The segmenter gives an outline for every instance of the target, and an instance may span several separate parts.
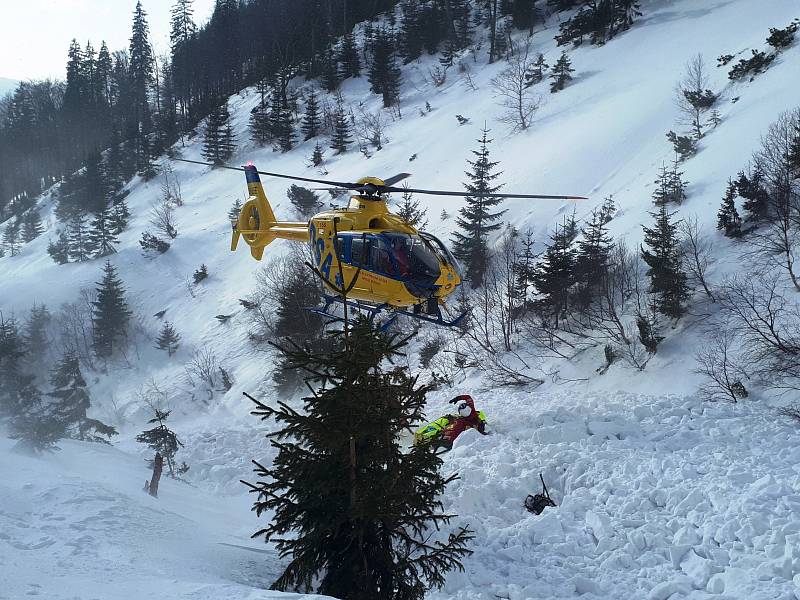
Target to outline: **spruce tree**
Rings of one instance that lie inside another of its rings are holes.
[[[89,244],[94,253],[94,258],[100,258],[108,256],[116,252],[115,245],[120,243],[115,233],[116,227],[110,213],[109,209],[105,209],[96,214],[91,224],[91,228],[88,233]]]
[[[82,214],[73,218],[68,227],[68,250],[69,256],[73,261],[82,262],[87,261],[91,259],[92,248],[87,227],[85,218]]]
[[[34,380],[23,373],[23,360],[26,354],[25,341],[20,333],[16,318],[6,318],[0,312],[0,418],[6,418],[21,414],[24,409],[24,388]]]
[[[238,221],[240,216],[242,206],[242,202],[237,198],[231,207],[228,212],[228,218],[230,222]]]
[[[467,276],[473,288],[481,287],[489,261],[488,235],[502,226],[498,221],[505,211],[490,212],[502,202],[502,198],[488,197],[482,195],[496,193],[502,185],[491,185],[503,172],[492,172],[499,163],[490,161],[488,145],[492,140],[488,139],[489,129],[483,129],[479,150],[472,152],[476,159],[468,162],[471,168],[466,174],[470,181],[465,184],[466,192],[466,206],[461,209],[455,223],[463,230],[454,232],[453,254],[467,264]]]
[[[718,213],[717,229],[723,232],[726,237],[739,237],[741,233],[742,220],[736,208],[735,199],[738,196],[736,184],[729,178],[727,189]]]
[[[24,214],[22,221],[22,225],[20,233],[21,238],[24,243],[29,242],[41,235],[43,231],[43,227],[40,214],[34,207]]]
[[[106,261],[103,270],[103,278],[97,284],[97,298],[92,302],[93,348],[98,357],[104,358],[111,357],[118,342],[126,337],[130,318],[132,314],[125,298],[125,291],[114,267],[110,261]]]
[[[387,29],[381,28],[376,33],[372,49],[373,53],[369,71],[369,80],[372,92],[382,96],[384,107],[391,107],[399,102],[399,92],[401,81],[401,71],[397,63],[392,36]]]
[[[156,341],[156,348],[158,349],[167,351],[169,357],[173,356],[179,347],[180,337],[171,322],[165,321],[160,332],[159,336]]]
[[[571,67],[571,62],[565,50],[563,51],[561,56],[553,67],[550,78],[552,80],[550,90],[552,94],[562,90],[573,78],[571,74],[575,71]]]
[[[405,190],[402,195],[401,200],[398,204],[395,213],[408,223],[413,227],[419,230],[424,230],[427,226],[427,210],[422,206],[418,200],[414,199],[412,192]]]
[[[280,556],[290,561],[272,588],[280,590],[316,588],[315,592],[347,600],[421,600],[430,590],[443,586],[447,571],[462,568],[460,560],[471,552],[465,547],[472,536],[464,527],[446,537],[438,531],[454,517],[443,513],[440,497],[455,476],[441,476],[442,459],[430,445],[416,445],[404,452],[400,439],[411,423],[421,422],[429,386],[417,387],[417,381],[399,366],[385,372],[383,367],[399,356],[405,342],[383,332],[366,319],[360,319],[350,328],[349,335],[335,334],[328,353],[293,347],[282,351],[291,364],[307,373],[314,392],[303,399],[305,409],[300,412],[280,402],[275,409],[257,401],[253,413],[263,420],[274,419],[281,428],[269,435],[278,452],[271,468],[255,462],[258,482],[250,488],[258,496],[253,509],[260,515],[265,512],[275,516],[258,534],[276,542]]]
[[[333,92],[337,90],[340,84],[339,71],[339,67],[335,51],[332,45],[328,45],[323,53],[322,62],[322,82],[325,89],[329,92]]]
[[[592,210],[591,218],[582,229],[577,252],[575,274],[579,289],[578,294],[579,300],[584,307],[588,305],[599,290],[607,274],[609,263],[609,259],[613,246],[613,241],[607,229],[607,224],[602,217],[600,211]]]
[[[145,444],[157,453],[161,455],[166,462],[168,466],[170,476],[174,478],[178,475],[185,473],[189,468],[184,462],[180,466],[176,464],[175,456],[179,450],[183,447],[183,443],[179,440],[175,432],[168,428],[165,424],[172,411],[162,411],[158,409],[154,409],[155,413],[154,417],[148,420],[148,424],[158,424],[156,427],[142,432],[136,438],[137,442]]]
[[[20,230],[20,225],[18,219],[7,223],[3,231],[2,243],[5,250],[9,255],[13,257],[18,255],[20,247],[20,240],[19,236]]]
[[[340,77],[342,80],[353,77],[360,77],[361,73],[361,62],[353,33],[349,30],[343,37],[339,51],[338,60],[340,64]]]
[[[228,109],[227,101],[225,101],[211,112],[207,119],[204,136],[202,151],[202,155],[208,160],[212,162],[216,165],[224,165],[227,160],[232,156],[235,150],[234,138],[230,122],[230,115]]]
[[[402,15],[400,23],[400,39],[401,53],[406,64],[418,59],[422,54],[423,49],[422,24],[421,20],[422,10],[419,4],[416,0],[402,0],[400,4],[402,11]]]
[[[516,297],[523,299],[526,306],[528,303],[527,299],[530,291],[534,285],[534,281],[536,273],[536,262],[538,255],[535,251],[535,239],[531,230],[527,230],[524,237],[521,241],[519,251],[514,259],[513,268],[514,288]]]
[[[266,107],[256,107],[251,114],[249,122],[250,138],[259,146],[263,146],[273,139],[270,124],[270,114]]]
[[[292,115],[286,98],[275,89],[272,96],[272,102],[270,107],[269,120],[270,133],[276,144],[277,148],[284,152],[291,150],[294,144],[294,129]]]
[[[324,158],[322,148],[319,142],[316,143],[310,161],[312,166],[317,167],[323,164]]]
[[[318,97],[313,87],[309,93],[306,105],[306,111],[302,123],[301,130],[304,136],[304,140],[308,140],[319,135],[321,124],[321,120]]]
[[[65,264],[69,262],[69,242],[66,231],[61,230],[56,241],[50,241],[47,248],[48,253],[56,264]]]
[[[27,356],[26,362],[31,372],[38,372],[41,365],[45,364],[51,345],[48,336],[47,329],[51,321],[51,315],[46,306],[33,304],[24,328],[24,346],[26,350]]]
[[[195,34],[197,29],[193,19],[193,0],[176,0],[171,9],[170,34],[170,43],[173,54],[179,45],[187,43]]]
[[[541,297],[535,304],[545,316],[553,318],[555,327],[559,327],[560,321],[566,318],[569,306],[570,290],[576,279],[576,262],[577,254],[572,236],[571,236],[566,223],[556,227],[555,231],[550,238],[551,242],[547,247],[540,263],[535,270],[533,280],[534,287]]]
[[[114,236],[118,235],[127,228],[127,227],[130,214],[124,194],[115,198],[108,212],[108,216],[111,224],[111,231]]]
[[[525,83],[526,87],[530,87],[543,81],[545,75],[545,71],[550,67],[545,61],[543,54],[539,53],[536,61],[529,66],[525,73]]]
[[[291,203],[295,208],[302,219],[308,219],[318,212],[323,205],[318,195],[311,190],[303,187],[292,184],[287,191],[287,196]]]
[[[118,434],[114,428],[87,416],[87,412],[91,405],[91,401],[87,386],[80,369],[78,356],[74,351],[68,350],[53,370],[51,374],[50,382],[52,389],[47,395],[54,399],[47,407],[52,416],[66,427],[65,434],[69,437],[86,441],[107,442],[109,437]]]
[[[330,146],[337,154],[341,154],[347,151],[348,147],[354,141],[350,138],[351,132],[351,127],[340,96],[337,99],[336,109],[333,115],[333,126],[334,130]]]
[[[687,277],[682,269],[680,248],[677,233],[677,224],[671,221],[673,214],[668,212],[665,204],[661,204],[658,213],[650,213],[655,219],[654,228],[643,227],[646,247],[641,249],[643,259],[650,269],[646,272],[650,280],[650,291],[655,297],[655,310],[666,316],[677,319],[684,314],[686,301],[688,297]]]
[[[142,7],[141,1],[137,1],[135,9],[129,48],[128,72],[131,91],[130,102],[133,113],[136,166],[138,172],[143,173],[151,168],[152,159],[147,137],[152,132],[152,123],[148,99],[153,78],[153,69],[155,61],[154,53],[149,40],[149,27],[146,20],[146,13]]]
[[[757,165],[747,173],[741,171],[736,182],[738,194],[744,199],[743,208],[748,214],[747,220],[757,222],[767,218],[769,211],[769,194],[765,186],[763,170],[760,165]]]

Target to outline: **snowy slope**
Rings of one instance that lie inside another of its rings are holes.
[[[600,347],[574,363],[554,363],[563,386],[550,380],[534,393],[491,391],[477,378],[464,381],[461,389],[474,392],[494,425],[491,438],[465,438],[447,458],[447,466],[463,474],[448,496],[448,506],[477,530],[476,553],[436,597],[478,600],[570,597],[584,593],[625,598],[707,597],[706,588],[733,598],[791,598],[793,577],[799,573],[794,498],[800,497],[795,433],[776,421],[769,405],[707,406],[692,398],[699,380],[692,373],[697,332],[683,331],[668,338],[643,374],[616,364],[604,377],[594,374],[603,357]],[[717,262],[712,279],[741,267],[731,243],[714,232],[716,212],[728,178],[744,166],[760,137],[780,112],[800,105],[800,44],[784,51],[771,69],[751,83],[730,85],[726,68],[715,69],[716,56],[762,48],[770,27],[783,27],[800,14],[796,0],[645,1],[646,15],[630,31],[602,47],[570,50],[577,80],[554,96],[540,83],[543,104],[530,131],[512,136],[497,120],[500,111],[489,82],[503,67],[463,57],[478,89],[473,91],[454,68],[443,86],[434,88],[429,73],[436,56],[405,67],[401,119],[387,126],[388,143],[368,160],[356,151],[325,159],[331,177],[340,180],[412,170],[414,186],[460,189],[467,160],[484,121],[493,131],[492,158],[500,161],[506,191],[590,195],[582,203],[506,201],[506,220],[544,241],[555,223],[575,208],[580,219],[613,194],[620,211],[610,227],[636,246],[652,205],[650,198],[658,168],[673,155],[663,134],[679,127],[672,93],[687,61],[699,51],[709,66],[724,122],[702,140],[700,153],[683,165],[690,199],[680,208],[680,216],[697,215],[703,229],[715,237]],[[243,544],[258,524],[245,513],[248,502],[237,479],[249,475],[249,459],[269,460],[272,455],[240,394],[262,390],[272,356],[254,352],[247,341],[247,316],[237,302],[251,290],[253,275],[260,267],[245,250],[230,254],[227,209],[247,191],[241,174],[175,163],[186,204],[177,211],[178,236],[168,253],[153,260],[142,256],[136,240],[148,226],[148,207],[160,197],[160,180],[129,183],[132,221],[114,258],[141,321],[138,348],[124,365],[89,375],[97,415],[121,427],[119,451],[66,443],[63,454],[36,462],[0,456],[0,493],[19,507],[0,514],[22,531],[37,521],[24,507],[31,499],[55,497],[57,518],[74,519],[67,481],[26,489],[22,470],[56,479],[69,461],[76,462],[72,482],[90,496],[99,483],[88,464],[98,459],[109,471],[120,470],[102,501],[84,503],[103,523],[112,520],[113,506],[132,503],[138,513],[125,515],[129,526],[140,517],[166,526],[168,544],[205,547],[225,534]],[[147,417],[134,395],[147,380],[173,383],[182,379],[183,365],[197,347],[213,350],[236,380],[233,390],[210,401],[189,403],[184,393],[173,393],[174,427],[183,435],[193,488],[167,489],[157,505],[139,492],[144,471],[133,437]],[[19,256],[0,258],[0,309],[22,316],[35,300],[55,309],[100,278],[101,261],[56,266],[46,254],[47,234],[24,247]],[[220,565],[208,569],[207,549],[160,568],[162,586],[186,597],[206,598],[186,586],[200,573],[210,585],[227,585],[246,598],[245,585],[261,586],[275,574],[274,559],[225,553]],[[252,160],[262,169],[314,177],[320,174],[306,166],[314,140],[284,154],[252,147],[247,134],[248,113],[258,100],[252,89],[229,100],[240,145],[233,165]],[[539,470],[545,472],[561,507],[537,519],[520,509],[525,495],[536,490]],[[150,316],[164,308],[182,336],[182,349],[170,361],[151,347],[160,322]],[[72,530],[60,528],[51,548],[19,533],[31,559],[63,561]],[[462,200],[424,198],[433,233],[449,239],[454,219],[440,220],[441,209],[455,215]],[[373,112],[381,106],[364,77],[344,84],[345,100]],[[185,503],[210,505],[209,512],[190,534],[170,521]],[[284,194],[289,183],[265,178],[265,187],[279,217],[293,218]],[[533,52],[542,51],[551,65],[560,53],[553,41],[556,22],[533,36]],[[16,553],[0,521],[0,575]],[[134,563],[129,580],[144,583],[157,560]],[[185,281],[202,262],[209,266],[210,279],[191,287]],[[431,397],[430,417],[445,411],[449,391]],[[201,159],[198,136],[180,150],[184,158]],[[115,544],[125,556],[138,556],[144,541]],[[261,579],[251,579],[239,560],[259,565]],[[129,598],[124,585],[106,590],[108,598]],[[52,228],[52,199],[45,197],[41,211]],[[267,261],[287,247],[278,241],[266,252]],[[218,313],[235,315],[224,326],[213,319]],[[38,578],[41,585],[55,586],[55,576]],[[34,576],[22,570],[18,590]],[[456,113],[471,120],[458,127]],[[427,101],[434,110],[419,114]]]
[[[323,596],[305,596],[264,591],[280,573],[275,551],[247,540],[256,522],[249,514],[247,498],[221,498],[164,478],[156,500],[141,491],[149,473],[143,462],[108,446],[62,441],[62,451],[45,459],[22,457],[10,452],[11,442],[2,438],[0,446],[0,599],[9,600],[38,595],[49,600],[129,598],[215,600],[225,598],[247,600],[322,600]],[[244,550],[255,547],[259,553]]]

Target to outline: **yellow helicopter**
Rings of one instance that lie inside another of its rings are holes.
[[[313,257],[312,267],[326,287],[325,306],[315,311],[327,317],[337,318],[328,311],[336,301],[363,310],[374,316],[384,310],[444,326],[455,326],[467,315],[463,314],[446,321],[441,310],[446,300],[461,284],[463,277],[460,265],[444,243],[431,234],[418,230],[399,216],[388,211],[385,194],[399,192],[464,197],[468,193],[437,190],[424,190],[394,186],[411,174],[402,173],[385,180],[368,176],[352,183],[314,179],[260,171],[250,163],[243,167],[222,167],[245,172],[249,196],[232,225],[231,251],[235,251],[241,238],[249,246],[252,257],[261,261],[265,247],[278,238],[308,243]],[[328,189],[352,192],[348,206],[318,213],[307,222],[278,221],[264,191],[260,175],[334,186]],[[578,196],[559,196],[504,194],[484,194],[487,197],[550,199],[585,199]],[[196,164],[210,164],[197,161],[177,159]]]

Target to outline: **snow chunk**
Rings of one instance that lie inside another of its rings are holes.
[[[541,444],[569,443],[578,441],[587,437],[588,432],[585,423],[576,421],[571,421],[561,424],[539,428],[534,435],[534,440]]]
[[[694,586],[699,589],[705,587],[710,578],[713,573],[713,569],[711,561],[698,555],[695,551],[691,550],[680,563],[680,567],[683,572],[692,579]]]
[[[614,532],[609,518],[605,515],[599,514],[591,510],[586,513],[585,519],[587,526],[591,529],[595,537],[598,541],[605,538],[612,537]]]
[[[648,600],[666,600],[675,594],[679,594],[678,598],[689,594],[692,589],[691,580],[687,577],[681,576],[670,581],[664,582],[652,588],[648,596]]]
[[[546,510],[536,520],[531,529],[534,536],[534,543],[541,544],[564,542],[565,538],[563,527],[560,519],[555,512]]]

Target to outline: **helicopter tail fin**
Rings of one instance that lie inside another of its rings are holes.
[[[277,220],[267,198],[262,185],[259,174],[254,164],[249,164],[244,167],[249,195],[257,199],[262,218],[269,223],[275,223]]]

